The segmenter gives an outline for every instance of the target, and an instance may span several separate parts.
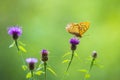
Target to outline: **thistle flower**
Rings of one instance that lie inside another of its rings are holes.
[[[72,50],[76,50],[76,45],[78,45],[80,41],[79,40],[78,38],[74,37],[70,39],[71,49]]]
[[[94,59],[97,58],[97,53],[98,52],[94,51],[92,52],[92,56]]]
[[[42,61],[44,61],[44,62],[48,60],[48,51],[44,49],[41,51],[42,57]]]
[[[91,70],[94,64],[95,60],[97,57],[97,52],[95,51],[93,51],[91,57],[92,55],[92,59],[89,71]]]
[[[76,45],[80,43],[78,42],[80,42],[78,38],[74,37],[70,39],[70,43],[73,45]]]
[[[72,53],[71,58],[66,71],[67,72],[72,62],[74,56],[74,52],[76,49],[76,47],[79,43],[80,42],[78,38],[76,37],[72,37],[74,38],[71,38],[69,42],[70,42],[71,46]]]
[[[44,49],[41,51],[42,57],[42,61],[44,62],[44,66],[45,76],[45,80],[46,80],[46,72],[47,62],[46,62],[48,59],[48,51]]]
[[[13,27],[9,27],[8,30],[8,34],[12,36],[14,40],[17,40],[20,35],[21,37],[22,31],[22,29],[18,26],[11,26]]]
[[[29,69],[31,70],[35,70],[34,69],[35,66],[33,65],[39,61],[35,58],[27,58],[26,61],[29,65]]]

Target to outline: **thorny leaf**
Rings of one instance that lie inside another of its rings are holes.
[[[27,51],[23,46],[19,46],[19,48],[22,52],[26,53]]]
[[[23,46],[27,45],[25,44],[20,41],[18,43]]]
[[[35,74],[39,76],[43,73],[45,72],[42,71],[37,71],[33,74]]]
[[[62,56],[65,57],[71,54],[70,52],[66,53]]]
[[[22,65],[22,68],[24,71],[27,70],[27,66],[26,65]]]
[[[85,78],[90,78],[90,74],[86,73],[88,74],[85,74]]]
[[[28,72],[26,76],[27,79],[32,77],[32,76],[31,72]]]
[[[85,69],[81,69],[77,71],[79,71],[85,73],[87,73],[89,71]]]
[[[66,59],[62,61],[62,63],[66,63],[70,61],[71,60]]]
[[[56,76],[58,75],[56,74],[55,71],[48,67],[47,69],[53,74]]]
[[[9,48],[14,47],[15,43],[14,41],[9,47]]]

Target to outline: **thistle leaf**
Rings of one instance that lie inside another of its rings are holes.
[[[43,73],[45,72],[42,71],[37,71],[33,74],[35,74],[39,76]]]
[[[50,69],[52,68],[47,68],[53,75],[57,76],[57,75],[54,70]]]
[[[31,72],[28,72],[26,76],[27,79],[32,77],[32,76]]]
[[[96,64],[93,64],[99,68],[104,68],[104,65],[95,63]]]
[[[27,70],[27,66],[26,65],[22,65],[22,68],[24,71]]]
[[[66,53],[62,56],[65,57],[71,54],[70,52]]]
[[[15,43],[14,41],[10,46],[9,44],[9,48],[14,47]]]
[[[23,46],[27,45],[25,44],[20,41],[19,40],[19,44]]]
[[[90,55],[88,58],[86,58],[87,61],[91,61],[93,59]]]
[[[23,46],[19,46],[19,48],[22,52],[26,53],[27,51]]]
[[[38,68],[36,70],[38,71],[44,67],[40,64],[39,64]]]
[[[89,71],[85,69],[80,69],[82,70],[77,70],[84,73],[87,73]]]
[[[77,53],[73,53],[75,54],[75,58],[76,56],[79,60],[80,58]]]
[[[90,74],[85,74],[85,78],[90,78]]]
[[[71,60],[66,59],[62,61],[62,63],[66,63],[70,61]]]

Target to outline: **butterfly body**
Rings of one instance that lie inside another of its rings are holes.
[[[88,22],[83,22],[79,23],[72,23],[67,25],[66,30],[70,33],[78,37],[82,37],[83,33],[84,33],[88,30],[90,23]]]

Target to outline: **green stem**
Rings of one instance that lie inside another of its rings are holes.
[[[88,72],[90,72],[93,66],[95,59],[94,57],[91,62],[90,67]]]
[[[73,59],[74,55],[74,50],[72,50],[72,55],[69,63],[67,68],[66,73],[68,71]]]
[[[15,40],[15,44],[18,50],[19,53],[19,48],[17,40]]]
[[[33,78],[34,77],[33,72],[31,69],[31,78]]]
[[[87,73],[88,75],[91,70],[93,66],[95,59],[94,57],[91,62],[90,67],[88,71],[85,75],[86,75]],[[85,76],[83,80],[86,80]]]
[[[44,68],[45,76],[45,80],[46,80],[46,68],[47,64],[45,60],[44,62]]]
[[[20,51],[19,46],[17,40],[15,40],[15,44],[18,50],[18,54]],[[23,53],[19,53],[21,54],[22,61],[25,66],[24,58],[22,54]]]
[[[64,80],[65,76],[66,76],[67,72],[68,71],[73,59],[74,55],[74,50],[72,50],[72,53],[70,61],[67,68],[65,73],[61,79],[62,80]]]

